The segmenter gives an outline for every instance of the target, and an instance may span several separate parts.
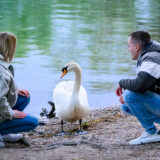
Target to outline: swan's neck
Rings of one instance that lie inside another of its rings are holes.
[[[81,69],[78,65],[74,70],[75,74],[75,78],[73,90],[72,94],[72,98],[74,96],[77,96],[79,93],[81,82]]]

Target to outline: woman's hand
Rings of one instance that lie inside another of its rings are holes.
[[[18,90],[18,94],[22,96],[26,96],[28,99],[29,95],[29,92],[26,90]]]
[[[23,112],[17,110],[13,110],[14,112],[14,118],[24,119],[22,118],[26,117],[26,114]]]

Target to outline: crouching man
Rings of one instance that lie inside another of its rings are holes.
[[[143,144],[160,141],[160,133],[155,126],[153,122],[160,123],[160,43],[155,41],[151,41],[149,33],[144,31],[135,31],[129,35],[128,40],[128,49],[131,54],[132,60],[137,60],[137,76],[133,79],[123,79],[119,81],[119,85],[116,90],[116,94],[120,97],[121,107],[122,111],[126,114],[135,116],[141,124],[146,131],[139,137],[130,141],[129,144],[134,145]]]

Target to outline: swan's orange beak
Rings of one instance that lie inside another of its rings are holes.
[[[66,73],[67,75],[67,71],[68,70],[64,69],[62,74],[60,78],[62,79],[63,78]]]

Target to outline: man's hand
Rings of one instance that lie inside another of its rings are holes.
[[[22,96],[26,96],[28,99],[29,95],[29,92],[26,90],[18,90],[18,94]]]
[[[119,101],[121,104],[124,104],[123,96],[121,95],[120,94]]]
[[[22,118],[26,117],[26,114],[23,112],[17,110],[13,110],[14,112],[14,118],[24,119]]]
[[[122,89],[119,85],[116,90],[116,95],[118,96],[122,95]]]
[[[123,90],[122,92],[123,87],[122,89],[119,85],[116,90],[116,95],[119,96],[119,100],[121,104],[124,104],[123,95],[122,97]]]

